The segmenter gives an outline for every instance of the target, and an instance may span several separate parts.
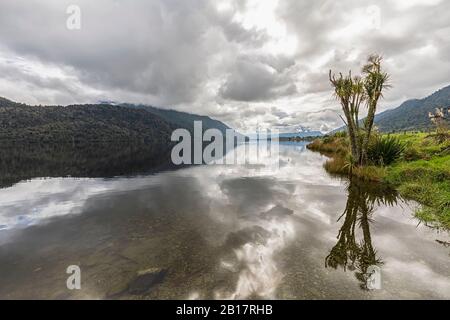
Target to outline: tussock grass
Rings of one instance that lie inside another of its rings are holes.
[[[313,151],[316,151],[326,155],[338,155],[344,158],[348,153],[349,144],[348,140],[344,137],[326,137],[328,136],[318,139],[316,139],[311,143],[307,145],[307,148]]]

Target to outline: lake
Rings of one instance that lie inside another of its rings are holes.
[[[332,177],[321,167],[327,158],[306,149],[304,143],[282,143],[278,163],[267,159],[256,165],[206,165],[176,168],[159,164],[148,170],[143,163],[155,159],[147,156],[140,161],[135,150],[120,149],[121,155],[110,161],[96,156],[85,158],[63,152],[57,158],[47,154],[45,162],[33,152],[26,158],[14,154],[15,161],[2,160],[0,199],[0,299],[261,299],[450,299],[450,238],[448,232],[430,228],[420,223],[413,215],[415,204],[404,201],[389,187]],[[79,266],[81,273],[81,290],[68,290],[66,268],[71,265]],[[373,269],[378,270],[379,287],[369,291],[368,280]],[[131,158],[135,169],[128,172],[129,162]],[[249,145],[250,152],[255,152],[254,146]],[[61,158],[65,161],[52,161]]]

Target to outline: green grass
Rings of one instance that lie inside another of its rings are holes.
[[[386,181],[396,186],[401,195],[406,198],[414,200],[422,204],[422,207],[416,212],[416,216],[429,223],[435,224],[439,224],[450,230],[450,155],[445,156],[435,156],[427,160],[420,160],[408,162],[401,162],[387,168],[387,174],[385,178]]]
[[[436,143],[435,139],[434,139],[432,134],[426,133],[408,133],[406,134],[393,134],[389,135],[398,139],[398,140],[406,145],[406,150],[404,156],[404,161],[409,161],[422,159],[426,160],[431,158],[434,156],[440,156],[444,151],[450,147],[450,140],[446,142],[442,143]]]
[[[440,226],[450,230],[450,139],[439,144],[432,134],[425,133],[390,134],[406,146],[401,159],[388,166],[370,166],[359,168],[352,168],[351,174],[365,181],[375,181],[388,183],[395,187],[404,198],[416,201],[422,205],[416,212],[416,216],[429,225]],[[324,166],[327,171],[333,174],[349,174],[350,168],[346,159],[349,153],[349,145],[345,137],[335,137],[331,136],[314,141],[308,148],[314,151],[319,151],[332,157]]]

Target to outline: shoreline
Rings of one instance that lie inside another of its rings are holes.
[[[409,134],[383,134],[382,137],[389,136],[394,137],[403,143],[405,147],[402,157],[391,164],[383,166],[371,165],[364,167],[352,167],[347,159],[349,145],[345,135],[340,134],[318,138],[306,146],[309,150],[320,153],[330,158],[324,165],[325,170],[332,175],[343,176],[350,176],[366,182],[385,183],[396,189],[402,197],[408,200],[414,200],[421,205],[414,215],[430,227],[450,230],[450,173],[450,154],[449,150],[450,140],[442,143],[433,142],[432,135],[423,133],[411,133]]]

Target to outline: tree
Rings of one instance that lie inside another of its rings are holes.
[[[338,78],[330,71],[329,74],[329,78],[335,90],[334,94],[336,98],[340,103],[342,107],[346,120],[344,121],[347,127],[349,137],[351,146],[352,157],[354,162],[359,162],[361,155],[361,145],[359,137],[359,110],[360,106],[365,100],[364,83],[362,77],[352,77],[351,72],[345,77],[340,73]]]
[[[450,123],[450,106],[447,111],[447,115],[446,116],[444,108],[437,108],[435,109],[435,113],[429,112],[429,116],[430,120],[436,127],[438,131],[440,130],[447,131],[448,129],[448,123]]]
[[[378,55],[371,55],[368,59],[368,63],[364,66],[362,71],[365,76],[364,79],[364,90],[367,98],[366,103],[368,109],[368,113],[364,123],[364,127],[365,133],[363,137],[362,148],[362,152],[360,161],[360,165],[366,165],[368,161],[368,157],[367,157],[370,138],[372,132],[375,115],[379,99],[383,96],[383,91],[391,87],[389,83],[389,75],[383,71],[381,65],[382,57]]]
[[[450,134],[448,131],[449,126],[450,122],[450,106],[447,110],[447,114],[445,114],[445,109],[443,108],[436,108],[435,113],[429,112],[429,116],[430,120],[436,127],[436,133],[434,136],[436,140],[438,143],[442,143],[447,140],[450,139]]]
[[[350,141],[353,164],[354,163],[361,166],[367,164],[368,160],[367,154],[375,116],[379,99],[383,96],[383,91],[390,87],[389,82],[389,75],[383,71],[381,65],[382,57],[378,55],[371,55],[362,70],[363,77],[360,76],[352,77],[351,70],[347,76],[343,76],[341,72],[338,78],[329,70],[329,79],[334,89],[334,95],[340,103],[345,116],[344,124],[346,124]],[[360,128],[359,112],[361,104],[367,105],[368,114],[364,122],[364,129]]]

